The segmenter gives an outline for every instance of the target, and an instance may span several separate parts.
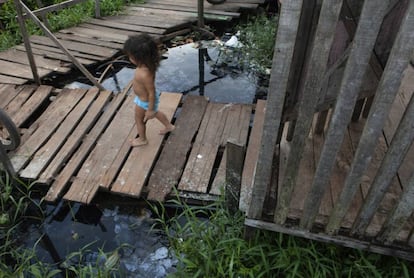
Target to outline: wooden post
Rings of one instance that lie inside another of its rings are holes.
[[[25,25],[25,21],[23,15],[22,8],[20,0],[14,0],[17,16],[18,21],[21,33],[22,33],[23,40],[27,55],[35,83],[39,85],[41,84],[41,82],[37,69],[30,42],[28,33]]]
[[[365,1],[361,15],[359,20],[359,24],[354,38],[347,64],[345,69],[333,115],[332,116],[326,138],[315,174],[311,189],[305,201],[303,213],[300,223],[300,227],[304,229],[311,229],[314,219],[319,211],[319,207],[330,178],[337,154],[341,146],[347,126],[351,120],[352,112],[358,96],[359,90],[364,80],[364,76],[368,66],[371,55],[384,15],[390,1],[380,0],[372,0],[370,1]]]
[[[197,10],[198,12],[198,26],[199,28],[203,28],[205,27],[204,20],[204,0],[198,0]]]
[[[241,179],[244,162],[245,153],[244,146],[239,145],[235,143],[228,141],[226,145],[226,154],[227,158],[226,163],[226,173],[225,196],[226,204],[228,208],[231,213],[236,213],[239,207],[239,202],[241,186]]]
[[[253,186],[251,203],[249,207],[247,216],[250,218],[259,219],[261,218],[267,188],[270,183],[273,157],[282,117],[283,106],[285,98],[291,64],[299,23],[303,0],[296,1],[287,1],[283,3],[281,10],[276,38],[275,47],[272,64],[272,70],[269,85],[269,92],[267,100],[263,130],[259,154]]]
[[[414,130],[413,126],[414,118],[414,95],[412,95],[411,99],[395,134],[391,142],[390,146],[373,182],[359,214],[353,226],[352,233],[359,234],[363,233],[369,224],[394,177],[397,172],[399,167],[403,161],[405,156],[409,149],[414,139]]]
[[[288,158],[284,177],[279,192],[278,200],[275,212],[275,223],[283,223],[287,217],[291,196],[295,185],[300,163],[302,157],[304,146],[310,130],[317,103],[319,99],[318,95],[322,92],[321,86],[323,74],[326,70],[330,50],[334,37],[341,6],[342,6],[342,0],[332,0],[323,2],[315,35],[314,42],[308,69],[306,74],[305,85],[299,107],[298,117],[296,123],[293,140],[291,145],[292,147]]]
[[[95,0],[95,18],[99,18],[101,17],[100,8],[100,0]]]
[[[338,201],[335,205],[327,226],[328,234],[338,230],[342,219],[345,215],[358,188],[363,175],[374,153],[377,141],[382,132],[383,127],[400,85],[404,70],[407,68],[410,57],[414,49],[414,32],[411,31],[414,25],[414,2],[409,7],[389,57],[381,79],[377,89],[376,96],[359,142],[351,168],[348,174],[342,191]],[[411,124],[403,130],[410,135],[410,128],[413,129]],[[414,114],[408,115],[409,121],[414,119]],[[364,208],[370,207],[366,199],[364,203]],[[363,231],[357,227],[354,231],[357,233]],[[404,145],[398,147],[400,153]],[[375,195],[383,191],[375,191]],[[387,164],[387,168],[392,166]],[[379,27],[381,22],[378,22]],[[401,129],[405,128],[402,125]],[[402,120],[401,124],[404,124]]]
[[[82,64],[77,61],[76,57],[73,56],[60,42],[54,35],[51,31],[47,29],[45,25],[40,21],[26,5],[19,0],[14,0],[18,2],[19,2],[24,11],[28,14],[31,19],[36,23],[49,38],[64,52],[81,72],[98,88],[101,90],[105,90],[105,88],[100,84],[97,81]]]

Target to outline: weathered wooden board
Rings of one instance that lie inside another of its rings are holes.
[[[242,175],[239,208],[241,211],[246,212],[250,203],[252,187],[253,185],[253,179],[255,172],[256,164],[258,157],[260,145],[263,126],[264,121],[265,101],[263,100],[258,100],[255,110],[253,124],[250,134],[246,152],[245,160]]]
[[[161,17],[153,16],[142,16],[142,17],[138,14],[134,15],[113,16],[113,20],[126,24],[130,24],[136,26],[137,30],[142,29],[139,27],[150,27],[153,29],[157,28],[162,29],[164,34],[169,30],[177,29],[178,26],[183,27],[187,26],[191,23],[185,18],[179,19],[168,19],[166,20]]]
[[[125,91],[119,94],[111,101],[109,103],[97,122],[84,138],[82,138],[81,144],[74,155],[70,159],[60,173],[58,173],[55,180],[51,186],[45,197],[46,201],[54,202],[65,193],[65,191],[72,177],[78,171],[98,140],[102,133],[109,124],[111,120],[120,107],[124,102],[127,96],[128,88]]]
[[[164,136],[159,135],[159,131],[163,128],[162,124],[156,120],[152,120],[147,123],[147,136],[149,141],[148,145],[133,148],[111,188],[111,192],[122,194],[126,194],[135,197],[139,197],[142,189],[149,177],[150,171],[153,166],[160,149]],[[183,94],[177,93],[161,93],[159,110],[165,113],[168,119],[171,120],[179,104]]]
[[[176,128],[174,132],[170,134],[164,146],[156,165],[155,165],[150,177],[147,188],[149,192],[147,198],[147,199],[155,201],[164,201],[165,197],[169,194],[173,186],[176,186],[183,171],[187,157],[187,155],[190,151],[193,140],[197,132],[206,109],[208,102],[205,97],[197,96],[190,96],[186,97],[178,118],[175,123]]]
[[[59,39],[63,39],[68,41],[72,41],[81,42],[87,44],[100,46],[105,47],[111,49],[122,49],[123,44],[119,42],[114,42],[96,39],[91,37],[92,36],[82,36],[76,33],[67,33],[60,31],[54,35]]]
[[[34,55],[36,66],[47,70],[54,71],[61,73],[68,73],[71,68],[69,67],[63,67],[59,61],[51,59],[44,58],[43,56],[38,55]],[[28,66],[30,65],[28,59],[26,52],[23,52],[14,48],[12,48],[7,50],[0,53],[0,59],[21,64]]]
[[[31,135],[30,140],[25,142],[15,151],[11,154],[11,161],[16,171],[20,171],[24,165],[28,162],[34,153],[44,144],[66,116],[83,96],[87,91],[82,89],[78,89],[76,90],[63,90],[58,96],[54,102],[50,105],[45,113],[43,113],[35,123],[39,127]]]
[[[172,5],[166,5],[155,3],[147,3],[143,4],[134,4],[129,7],[129,10],[133,10],[142,11],[152,12],[155,14],[168,13],[173,12],[177,14],[188,16],[197,16],[197,7],[182,6]],[[204,9],[204,14],[207,18],[210,15],[227,16],[237,18],[241,15],[237,12],[232,12],[210,9]]]
[[[41,174],[40,178],[37,179],[37,182],[41,183],[45,183],[49,184],[52,180],[58,171],[67,161],[69,157],[73,154],[77,147],[81,144],[84,137],[88,131],[97,120],[102,111],[112,96],[112,92],[108,91],[100,91],[98,96],[90,106],[76,127],[65,139],[61,147],[58,152],[53,158],[47,166],[47,167]],[[94,88],[89,90],[88,94],[93,94],[90,92],[92,89],[92,93],[98,89]]]
[[[150,21],[146,21],[146,18],[142,18],[138,16],[131,17],[125,16],[117,16],[119,17],[113,16],[115,17],[111,17],[103,19],[92,19],[88,21],[91,24],[111,28],[113,29],[113,32],[117,32],[117,28],[119,30],[137,32],[144,33],[157,34],[161,34],[165,32],[163,27],[155,26],[159,28],[150,27],[156,25],[152,25]]]
[[[3,60],[0,60],[0,74],[8,75],[18,77],[18,78],[29,79],[33,78],[33,75],[31,70],[29,66],[24,65],[7,61]],[[50,71],[43,68],[37,68],[39,75],[45,75],[49,73]]]
[[[6,75],[0,74],[0,83],[7,84],[12,84],[21,85],[27,82],[29,80],[27,79],[21,78],[13,76]]]
[[[77,127],[77,125],[86,114],[87,110],[98,94],[98,90],[89,90],[85,95],[69,113],[56,130],[51,136],[51,138],[41,146],[31,159],[28,165],[20,171],[20,176],[29,179],[37,179],[41,172],[53,158],[67,139]]]
[[[195,192],[207,193],[210,179],[215,161],[218,153],[229,109],[230,105],[215,103],[209,103],[197,136],[180,182],[178,188],[180,190]]]
[[[124,142],[128,140],[128,135],[134,127],[133,112],[133,95],[130,94],[111,122],[97,142],[95,147],[86,159],[67,193],[65,194],[64,199],[84,203],[90,203],[97,192],[100,186],[100,181],[112,164]]]
[[[81,37],[85,37],[107,42],[122,43],[128,38],[128,34],[121,34],[113,32],[111,34],[110,30],[106,29],[105,31],[95,29],[100,27],[98,26],[90,25],[93,27],[97,27],[95,28],[91,28],[87,26],[78,25],[80,26],[69,28],[71,29],[64,29],[59,31],[60,33],[69,34],[74,34]]]
[[[90,54],[104,58],[108,58],[114,55],[116,52],[114,49],[95,45],[90,45],[90,44],[72,41],[64,40],[59,41],[65,46],[65,48],[71,51],[75,51],[81,53],[85,53]],[[49,38],[44,36],[39,36],[33,35],[29,38],[31,42],[36,44],[57,47],[53,41]]]
[[[49,86],[41,85],[36,90],[22,105],[17,112],[12,115],[12,118],[14,122],[18,127],[22,125],[25,121],[32,117],[33,112],[37,110],[41,105],[47,101],[51,94],[53,87]]]
[[[247,143],[247,139],[252,111],[252,105],[233,104],[227,109],[229,109],[224,130],[221,139],[220,146],[222,147],[226,147],[228,141],[239,146],[245,147]],[[214,178],[209,194],[217,195],[221,195],[221,191],[225,184],[226,180],[226,172],[227,154],[227,150],[224,148],[223,155],[217,172]]]
[[[18,94],[22,88],[17,87],[17,89],[14,85],[6,84],[2,84],[2,85],[0,89],[0,107],[4,109],[7,109],[8,104],[15,98],[19,95]]]
[[[55,59],[67,62],[71,62],[70,58],[62,52],[57,52],[55,51],[60,51],[56,48],[44,46],[32,45],[32,50],[33,54],[37,55],[41,55],[48,58],[53,59]],[[89,57],[87,58],[81,57],[76,53],[71,53],[76,55],[75,56],[79,62],[85,65],[88,65],[93,64],[97,62],[97,58],[94,56],[92,60],[90,56],[91,55],[85,55]],[[15,48],[22,51],[25,51],[25,47],[21,45],[19,45]]]
[[[15,115],[19,113],[25,102],[31,97],[33,92],[37,89],[37,86],[31,85],[27,85],[19,87],[19,90],[13,90],[18,92],[17,96],[5,107],[3,105],[3,109],[7,112],[9,116],[13,119]],[[4,100],[4,96],[0,94],[0,99]]]

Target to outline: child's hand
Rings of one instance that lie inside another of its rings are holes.
[[[147,121],[154,118],[157,112],[152,110],[148,110],[145,112],[144,121],[144,122],[148,122]]]

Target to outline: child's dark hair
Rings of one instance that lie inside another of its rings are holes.
[[[135,59],[137,63],[145,65],[151,72],[155,73],[159,65],[160,61],[160,57],[156,41],[150,35],[146,34],[141,34],[139,35],[130,36],[124,43],[123,50],[127,55],[131,56]]]

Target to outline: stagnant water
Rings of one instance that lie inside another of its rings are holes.
[[[83,257],[75,256],[65,263],[65,267],[72,265],[93,263],[97,261],[104,263],[106,259],[101,256],[99,250],[106,252],[114,250],[122,246],[119,250],[120,262],[120,277],[164,277],[175,269],[177,260],[168,248],[168,242],[163,234],[152,230],[153,217],[145,202],[117,197],[102,198],[98,198],[96,204],[88,206],[77,204],[70,205],[62,203],[57,207],[47,207],[47,218],[41,226],[34,225],[29,228],[29,235],[25,241],[26,247],[34,247],[38,256],[43,262],[60,263],[70,254],[83,250]],[[160,91],[181,92],[185,95],[189,94],[204,95],[214,102],[237,103],[252,103],[255,98],[257,89],[255,76],[242,68],[242,59],[236,49],[216,46],[216,42],[204,42],[204,47],[200,50],[199,45],[192,43],[169,49],[164,58],[157,73],[156,86]],[[131,80],[134,70],[124,61],[115,66],[122,65],[122,69],[102,83],[105,88],[116,93],[122,90]],[[89,85],[74,81],[69,87],[88,87]]]

